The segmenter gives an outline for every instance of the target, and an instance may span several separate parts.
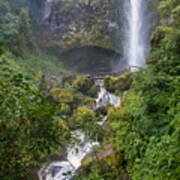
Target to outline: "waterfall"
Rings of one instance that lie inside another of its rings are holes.
[[[43,18],[42,17],[43,21],[44,21],[48,19],[51,13],[51,11],[53,0],[46,0],[44,5]]]
[[[146,60],[150,47],[149,38],[150,40],[151,21],[149,7],[148,9],[149,4],[149,0],[125,0],[123,1],[124,7],[124,11],[123,27],[123,31],[125,35],[125,38],[123,42],[124,52],[124,57],[130,67],[142,67],[146,65]]]
[[[106,90],[103,83],[102,82],[98,85],[100,85],[100,90],[98,94],[98,98],[96,100],[96,106],[97,108],[105,106],[103,107],[105,107],[109,105],[111,105],[115,107],[116,107],[120,106],[121,102],[119,97],[118,97],[113,94],[112,94]]]

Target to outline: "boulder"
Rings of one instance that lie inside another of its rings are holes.
[[[129,72],[127,72],[122,75],[117,77],[107,76],[105,77],[104,84],[106,89],[111,92],[116,93],[114,92],[118,91],[122,92],[127,90],[131,87],[132,81],[131,74],[133,73]]]

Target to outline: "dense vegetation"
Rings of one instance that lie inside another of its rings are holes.
[[[180,143],[179,139],[180,135],[180,75],[180,56],[179,52],[180,46],[179,40],[180,36],[180,24],[178,19],[180,18],[180,9],[178,1],[169,1],[168,0],[160,2],[158,9],[160,13],[160,21],[152,37],[152,51],[149,59],[149,63],[148,67],[132,74],[130,78],[132,82],[131,86],[122,97],[122,104],[120,108],[108,108],[108,116],[109,122],[113,129],[109,138],[106,137],[105,141],[114,145],[117,151],[122,153],[122,159],[117,159],[118,167],[112,168],[114,164],[113,160],[108,170],[102,164],[97,161],[91,168],[91,172],[88,177],[81,179],[98,179],[126,179],[128,175],[135,180],[139,180],[143,179],[148,180],[160,180],[164,179],[169,180],[175,180],[180,179],[180,153]],[[119,78],[107,77],[105,82],[110,91],[116,92],[124,87],[127,82],[129,87],[128,79],[122,86],[123,78]],[[167,19],[170,15],[172,19]]]
[[[7,55],[3,55],[0,59],[0,80],[1,78],[0,85],[0,130],[1,147],[0,149],[1,159],[0,161],[1,169],[0,173],[1,179],[32,179],[32,172],[33,168],[38,167],[38,163],[54,150],[60,148],[59,143],[59,139],[63,140],[65,137],[63,131],[63,129],[59,129],[59,120],[56,116],[57,112],[57,107],[42,96],[42,94],[38,88],[37,83],[30,77],[24,73],[20,67],[16,64],[11,56]]]
[[[63,156],[67,143],[76,142],[71,136],[71,132],[75,129],[83,129],[90,139],[95,139],[95,133],[102,145],[82,162],[83,166],[74,179],[81,180],[126,180],[130,178],[134,180],[180,180],[180,54],[180,8],[178,0],[170,0],[156,1],[156,6],[159,14],[157,25],[152,35],[152,50],[148,60],[148,66],[136,72],[128,73],[116,78],[107,76],[105,80],[105,85],[108,90],[120,96],[122,101],[120,108],[109,107],[95,111],[95,98],[99,89],[94,84],[94,80],[89,77],[75,77],[70,75],[62,76],[67,70],[53,53],[56,49],[49,50],[46,46],[51,46],[52,41],[44,47],[36,31],[44,26],[38,25],[38,11],[32,14],[32,9],[42,8],[44,1],[26,0],[8,1],[0,1],[0,108],[0,179],[5,180],[31,180],[37,179],[37,170],[41,167],[43,162],[49,162],[54,155]],[[104,23],[109,15],[114,21],[115,13],[110,11],[114,4],[108,5],[108,1],[104,1],[103,8],[99,8],[102,1],[81,1],[84,8],[83,14],[87,16],[88,22],[93,24],[91,29],[86,29],[90,35],[88,39],[84,38],[86,31],[67,34],[67,38],[71,35],[72,45],[82,39],[81,43],[96,43],[102,46],[110,39],[109,32],[99,33],[108,24]],[[108,114],[108,122],[102,127],[96,123],[101,119],[100,113]],[[111,154],[103,158],[102,153],[110,150]],[[93,7],[97,10],[95,14],[87,14],[92,11]],[[84,27],[81,19],[79,28]],[[108,12],[104,17],[103,15],[108,8]],[[112,42],[108,46],[114,48]],[[60,42],[59,38],[54,43]]]

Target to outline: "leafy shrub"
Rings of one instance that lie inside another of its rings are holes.
[[[59,129],[59,121],[56,117],[56,112],[57,106],[49,102],[43,97],[37,87],[32,78],[24,74],[19,66],[11,58],[4,54],[0,59],[0,148],[0,156],[1,154],[0,165],[1,169],[0,174],[2,180],[14,180],[25,179],[30,180],[35,178],[32,172],[34,168],[39,168],[40,162],[55,151],[61,147],[59,143],[60,141],[65,139],[67,134],[63,129]]]
[[[79,107],[75,112],[73,116],[73,120],[75,123],[82,124],[86,122],[90,122],[94,121],[95,117],[96,119],[95,113],[94,111],[90,109],[85,106],[81,106],[83,107]]]

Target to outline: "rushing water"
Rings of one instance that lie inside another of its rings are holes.
[[[150,16],[150,12],[148,8],[149,4],[149,0],[125,0],[123,1],[124,7],[124,15],[125,17],[123,25],[124,24],[125,41],[123,42],[124,52],[124,56],[129,66],[136,67],[142,67],[146,65],[146,58],[148,54],[150,47],[150,42],[149,44],[151,25]]]
[[[42,20],[44,21],[48,19],[51,13],[51,9],[53,0],[46,0],[45,3],[44,7],[43,16]]]
[[[72,145],[70,144],[67,149],[67,153],[66,160],[62,161],[53,162],[47,167],[42,168],[38,173],[39,179],[40,180],[69,180],[74,176],[76,172],[81,166],[81,162],[85,157],[87,155],[92,151],[94,147],[99,145],[99,143],[97,142],[92,142],[86,137],[84,132],[80,130],[77,130],[72,133],[73,137],[77,139],[77,143],[76,143]],[[98,108],[102,106],[112,105],[115,106],[119,106],[120,104],[120,97],[118,97],[112,94],[107,91],[106,90],[103,85],[103,81],[98,82],[98,83],[100,87],[100,91],[96,100],[96,107]],[[99,125],[102,125],[107,119],[108,118],[103,116],[102,121],[98,122]]]
[[[90,142],[85,135],[81,130],[78,130],[73,132],[72,136],[77,139],[77,143],[69,146],[67,149],[67,155],[66,160],[62,161],[54,162],[50,164],[47,168],[43,168],[39,171],[38,175],[40,180],[68,180],[72,178],[75,174],[76,170],[81,166],[81,162],[87,154],[91,152],[94,146],[96,146],[100,144],[97,142]]]
[[[96,107],[98,108],[103,106],[112,105],[116,107],[120,105],[120,98],[110,93],[105,89],[103,84],[100,84],[100,91],[98,95],[98,98],[96,100]]]

